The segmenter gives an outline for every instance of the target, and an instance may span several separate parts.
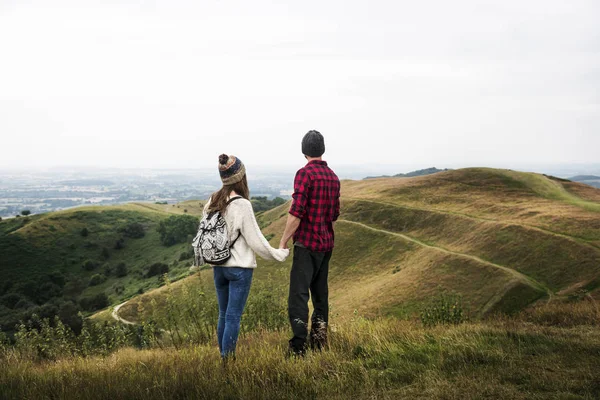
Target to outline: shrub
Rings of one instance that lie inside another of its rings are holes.
[[[84,263],[83,262],[82,268],[87,271],[91,271],[97,268],[101,264],[97,261],[87,259]]]
[[[160,236],[161,243],[166,246],[170,246],[178,243],[182,243],[187,241],[189,235],[195,234],[198,226],[198,222],[197,218],[189,215],[178,215],[176,216],[172,216],[160,222],[157,230]]]
[[[155,276],[164,274],[169,272],[169,267],[167,264],[161,263],[153,263],[148,269],[145,274],[146,279],[147,278]]]
[[[70,297],[75,297],[79,295],[86,287],[85,282],[81,277],[74,277],[67,281],[63,289],[64,295]]]
[[[125,242],[123,238],[119,238],[115,243],[114,248],[116,250],[120,250],[124,248],[125,247],[124,244]]]
[[[21,295],[17,293],[8,293],[0,298],[0,304],[1,304],[13,310],[16,306],[22,299]]]
[[[29,210],[22,210],[21,213],[21,215],[26,216],[30,215],[31,213],[31,211]]]
[[[101,257],[106,260],[109,258],[110,258],[110,254],[107,248],[105,247],[104,247],[101,252]]]
[[[83,237],[87,237],[89,234],[89,232],[87,228],[85,227],[80,231],[80,235]]]
[[[190,248],[188,251],[184,252],[181,253],[179,257],[179,261],[183,261],[191,259],[194,257],[194,252],[193,248]]]
[[[109,304],[109,300],[106,294],[100,293],[95,296],[83,298],[79,301],[80,307],[86,311],[95,311],[107,307]]]
[[[454,324],[456,325],[464,322],[464,316],[461,298],[457,296],[451,296],[441,295],[434,303],[423,310],[420,315],[420,319],[424,326],[429,327],[441,324]]]
[[[73,332],[78,335],[81,331],[83,323],[83,319],[79,312],[79,309],[75,303],[71,302],[64,302],[60,307],[59,311],[58,316],[62,322],[66,325],[70,327]]]
[[[128,273],[127,267],[125,263],[122,262],[118,264],[117,265],[115,269],[115,275],[118,277],[123,277],[127,275]]]
[[[129,224],[123,228],[121,230],[126,237],[133,238],[143,238],[145,235],[145,230],[144,226],[140,223],[132,223],[130,224]]]
[[[106,281],[106,276],[105,276],[102,274],[94,274],[91,278],[89,282],[89,286],[96,286]]]

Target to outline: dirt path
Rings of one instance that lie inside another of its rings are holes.
[[[113,318],[119,322],[123,323],[127,325],[135,325],[135,323],[130,321],[128,321],[122,318],[118,315],[118,312],[121,307],[127,303],[128,302],[124,302],[114,307],[114,308],[111,314]]]
[[[530,277],[515,270],[505,266],[493,263],[472,255],[456,252],[422,242],[409,236],[402,234],[372,227],[368,225],[361,223],[343,219],[340,219],[339,222],[360,226],[366,229],[390,235],[396,236],[424,247],[463,258],[466,258],[494,268],[500,269],[513,276],[516,280],[524,283],[539,290],[545,291],[550,299],[555,295],[544,285]],[[505,292],[511,288],[514,284],[513,280],[507,284],[507,286],[503,292]]]
[[[517,222],[509,220],[505,221],[490,218],[480,217],[462,213],[432,208],[423,208],[388,202],[352,197],[348,197],[343,200],[352,201],[362,201],[377,204],[420,211],[458,216],[478,221],[491,222],[508,226],[518,226],[551,235],[557,236],[597,250],[600,248],[596,245],[591,241],[586,239],[557,232],[531,225]]]

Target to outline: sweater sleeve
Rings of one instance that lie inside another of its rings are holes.
[[[289,250],[285,249],[276,249],[271,246],[263,235],[258,225],[250,202],[241,200],[240,202],[242,206],[242,211],[240,232],[251,249],[263,259],[271,260],[284,261],[289,254]]]

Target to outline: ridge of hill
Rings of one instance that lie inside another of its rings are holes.
[[[574,182],[564,182],[538,174],[482,168],[471,168],[400,180],[380,179],[342,182],[342,215],[336,226],[336,247],[330,268],[330,292],[332,307],[338,317],[351,316],[356,312],[366,316],[389,315],[404,317],[413,315],[440,293],[459,294],[473,317],[499,312],[516,312],[540,300],[548,301],[583,292],[597,297],[600,284],[600,196],[600,191]],[[259,215],[259,221],[265,235],[272,235],[271,243],[275,245],[284,227],[289,203]],[[286,287],[291,260],[281,263],[261,261],[255,273],[255,280],[264,281],[269,275],[274,285]],[[132,321],[138,321],[149,315],[138,315],[138,306],[153,300],[164,302],[165,291],[156,291],[129,302],[121,308],[121,315]],[[205,293],[213,293],[209,268],[186,280],[203,287]]]
[[[448,171],[448,169],[439,169],[435,167],[417,170],[406,173],[399,173],[392,176],[387,175],[377,176],[370,176],[363,179],[369,179],[386,178],[397,177],[401,177],[405,178],[419,176],[434,174],[439,172]]]
[[[569,181],[574,181],[579,182],[591,180],[600,180],[600,176],[590,175],[578,175],[567,179],[571,180]]]

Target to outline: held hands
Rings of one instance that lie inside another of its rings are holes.
[[[285,239],[282,238],[279,245],[279,249],[289,249],[287,243],[288,242],[283,240]]]

